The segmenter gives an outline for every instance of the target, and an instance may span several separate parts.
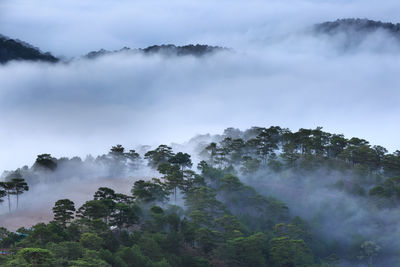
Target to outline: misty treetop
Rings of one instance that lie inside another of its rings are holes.
[[[110,178],[132,176],[146,168],[155,174],[153,179],[132,179],[130,195],[121,194],[108,187],[99,187],[92,197],[78,208],[71,199],[61,199],[55,202],[53,209],[54,219],[48,223],[39,223],[30,228],[22,228],[13,233],[0,228],[1,246],[9,251],[7,255],[0,257],[3,266],[268,266],[397,266],[400,262],[398,245],[390,241],[386,228],[367,228],[371,233],[356,230],[370,226],[360,225],[347,226],[341,229],[338,223],[346,213],[346,207],[338,205],[335,195],[341,196],[342,200],[357,205],[379,224],[387,223],[379,214],[388,214],[398,209],[400,202],[400,152],[389,153],[386,149],[359,138],[324,132],[320,126],[314,129],[300,129],[295,132],[277,126],[267,127],[253,127],[244,131],[228,127],[222,135],[193,138],[189,143],[196,144],[192,153],[177,152],[170,146],[163,144],[153,149],[126,149],[121,145],[114,145],[108,153],[95,158],[90,156],[83,160],[77,157],[56,159],[49,154],[39,154],[32,167],[25,167],[4,174],[5,181],[1,183],[0,197],[17,196],[41,183],[57,183],[57,179],[67,179],[63,172],[72,170],[78,176],[95,175],[98,169],[105,171]],[[323,209],[312,210],[312,204],[319,200],[308,203],[306,192],[323,194],[331,203]],[[300,210],[302,201],[311,208],[306,212]],[[337,218],[328,212],[336,213],[338,208],[342,209]],[[397,221],[389,227],[397,227]],[[349,236],[340,239],[341,234]]]

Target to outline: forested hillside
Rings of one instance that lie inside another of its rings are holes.
[[[59,60],[49,53],[42,53],[39,49],[35,48],[28,44],[20,41],[8,38],[4,36],[0,35],[0,64],[5,63],[12,60],[22,60],[37,61],[56,62]]]
[[[376,51],[393,51],[398,52],[398,48],[400,44],[400,24],[390,23],[365,19],[337,19],[339,20],[326,22],[314,25],[314,32],[317,36],[327,38],[331,43],[336,44],[337,47],[346,51],[352,51],[360,49],[372,49]]]
[[[48,154],[39,154],[33,166],[4,172],[1,193],[3,205],[14,205],[18,198],[28,197],[29,191],[44,185],[56,188],[61,180],[66,181],[72,177],[81,181],[100,174],[110,179],[127,176],[131,181],[131,194],[122,194],[109,187],[101,187],[79,207],[70,199],[60,199],[53,204],[53,221],[11,231],[1,227],[0,235],[3,254],[0,258],[1,266],[258,266],[396,266],[400,264],[399,224],[400,184],[400,151],[390,153],[383,147],[371,144],[363,139],[325,132],[320,128],[295,131],[275,126],[267,128],[256,127],[243,131],[232,128],[226,129],[222,135],[194,137],[187,145],[178,146],[187,152],[174,151],[170,146],[162,145],[155,148],[141,147],[140,151],[126,149],[121,145],[113,146],[108,153],[94,158],[55,158]],[[10,208],[10,217],[15,210]]]
[[[316,25],[315,27],[318,31],[330,34],[349,33],[353,33],[357,32],[367,34],[365,33],[370,33],[375,31],[382,30],[386,31],[391,34],[392,34],[398,38],[400,35],[400,24],[396,24],[366,19],[339,19],[335,21],[321,23]]]
[[[176,46],[171,44],[168,45],[156,45],[150,46],[146,48],[132,49],[126,47],[116,51],[109,51],[102,49],[98,51],[93,51],[87,54],[86,57],[91,59],[106,55],[115,54],[121,52],[127,52],[147,54],[174,55],[177,56],[185,56],[189,55],[196,56],[203,56],[207,54],[215,53],[216,52],[229,50],[228,49],[216,46],[202,45],[199,44],[195,45]]]

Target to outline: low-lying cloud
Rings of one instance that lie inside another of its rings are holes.
[[[32,163],[38,153],[51,153],[56,157],[104,153],[112,145],[119,143],[129,147],[141,144],[152,144],[182,142],[199,133],[217,133],[230,126],[244,128],[256,125],[279,125],[292,128],[323,126],[327,131],[362,137],[393,150],[399,148],[397,134],[399,127],[396,123],[400,99],[398,70],[400,64],[397,44],[384,34],[378,33],[369,37],[356,49],[349,51],[340,50],[340,40],[314,36],[306,32],[298,32],[262,45],[243,50],[226,51],[201,57],[147,55],[125,52],[105,56],[92,60],[78,59],[68,63],[50,64],[42,63],[12,62],[0,67],[0,78],[1,82],[0,101],[1,124],[0,131],[0,169],[9,169]],[[383,49],[376,51],[375,44],[383,41],[390,40]]]
[[[312,24],[344,17],[361,17],[394,22],[400,9],[397,1],[356,0],[352,1],[315,1],[311,0],[281,1],[168,1],[43,1],[32,3],[26,0],[0,1],[0,33],[29,42],[45,51],[68,58],[102,48],[114,50],[124,46],[139,47],[164,43],[184,44],[201,43],[231,47],[234,52],[224,52],[199,58],[193,57],[169,57],[122,53],[98,58],[94,60],[76,59],[69,63],[49,64],[40,63],[12,62],[0,68],[0,170],[16,168],[25,164],[31,165],[37,154],[50,153],[59,157],[103,153],[112,145],[121,143],[127,146],[185,141],[197,133],[217,133],[230,126],[244,128],[256,125],[279,125],[292,128],[323,126],[328,131],[363,137],[392,150],[399,148],[396,120],[399,109],[398,75],[400,48],[394,38],[381,31],[370,35],[354,49],[343,51],[343,36],[315,36],[309,31]]]

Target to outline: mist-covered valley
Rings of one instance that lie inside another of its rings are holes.
[[[400,266],[399,222],[400,180],[399,110],[400,28],[398,17],[400,6],[396,1],[357,0],[345,1],[288,0],[220,1],[116,1],[40,0],[36,3],[25,0],[0,1],[0,266],[143,266],[147,267],[192,266],[274,266],[278,267],[311,266]]]

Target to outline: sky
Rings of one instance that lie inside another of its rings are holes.
[[[394,40],[381,32],[367,38],[357,50],[344,52],[340,50],[340,38],[332,40],[310,34],[307,30],[312,24],[343,18],[366,18],[397,23],[400,6],[398,1],[361,0],[357,1],[332,0],[228,1],[163,1],[149,0],[145,1],[7,0],[0,0],[0,34],[19,39],[65,59],[75,58],[72,62],[55,64],[13,62],[0,67],[0,170],[16,168],[26,164],[31,166],[37,154],[50,153],[56,157],[105,153],[113,145],[121,143],[127,148],[142,144],[156,145],[162,143],[185,142],[198,133],[220,133],[227,127],[247,128],[253,126],[279,125],[293,130],[321,126],[328,131],[367,139],[373,144],[382,145],[393,151],[400,148],[398,119],[400,96],[399,85],[400,52]],[[233,50],[200,58],[149,56],[121,53],[92,60],[79,59],[80,55],[103,48],[114,51],[124,46],[135,48],[168,43],[180,45],[197,43],[229,47]]]

